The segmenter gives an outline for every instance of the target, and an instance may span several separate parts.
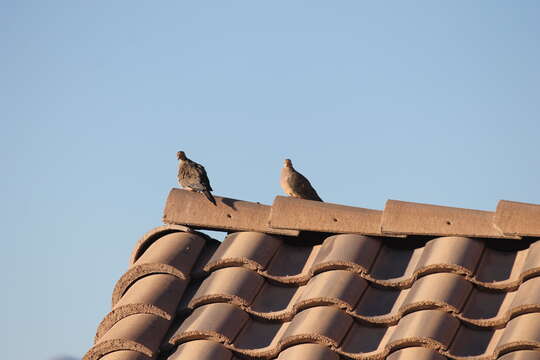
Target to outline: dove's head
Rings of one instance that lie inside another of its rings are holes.
[[[185,154],[184,151],[179,151],[178,150],[177,155],[178,160],[185,160],[187,159]]]
[[[284,162],[284,167],[292,168],[292,163],[290,159],[285,159]]]

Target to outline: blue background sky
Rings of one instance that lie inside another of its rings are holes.
[[[309,177],[324,201],[381,209],[388,198],[494,211],[498,199],[540,203],[539,131],[540,127],[540,4],[536,1],[396,1],[392,2],[332,1],[225,2],[39,1],[0,1],[0,105],[1,207],[2,235],[0,261],[3,282],[1,335],[5,359],[49,359],[62,354],[81,357],[90,346],[98,323],[109,310],[113,285],[127,268],[130,251],[139,237],[159,223],[167,193],[176,183],[176,150],[185,150],[189,157],[205,165],[217,195],[270,204],[275,194],[281,194],[278,178],[283,159],[290,156],[299,171]]]

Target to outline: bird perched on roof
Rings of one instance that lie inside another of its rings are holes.
[[[200,192],[205,195],[207,199],[215,205],[216,205],[216,201],[211,193],[212,189],[205,168],[201,165],[187,158],[184,151],[177,151],[177,157],[179,161],[178,180],[179,183],[182,187],[191,191]]]
[[[317,193],[310,183],[308,179],[294,169],[292,163],[290,159],[285,159],[283,168],[281,172],[280,183],[283,190],[290,196],[303,199],[318,201],[322,201],[322,200]]]

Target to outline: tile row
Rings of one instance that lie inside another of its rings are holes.
[[[334,235],[326,238],[322,244],[310,246],[292,245],[277,237],[260,233],[242,232],[229,235],[207,263],[204,270],[209,272],[223,267],[240,266],[254,270],[267,279],[284,284],[302,284],[308,282],[311,277],[320,272],[333,269],[345,269],[359,274],[365,279],[379,286],[406,288],[410,287],[418,277],[429,273],[440,272],[450,272],[462,275],[470,282],[485,288],[497,290],[511,290],[517,288],[523,280],[540,274],[540,241],[533,242],[524,249],[509,251],[498,250],[489,246],[483,240],[461,237],[443,237],[435,238],[416,248],[403,248],[403,239],[388,239],[349,234]]]
[[[375,324],[393,325],[408,313],[424,309],[437,309],[445,311],[467,323],[483,327],[502,327],[512,318],[525,312],[540,312],[540,277],[531,278],[523,283],[518,289],[511,292],[491,291],[474,285],[462,276],[452,273],[433,273],[425,275],[414,282],[411,288],[401,289],[375,286],[357,274],[347,270],[330,270],[318,273],[311,278],[306,284],[298,286],[280,284],[270,281],[255,271],[242,267],[229,267],[215,270],[199,285],[194,293],[188,292],[180,305],[193,309],[208,303],[225,302],[235,305],[251,315],[260,319],[289,321],[299,312],[306,308],[324,305],[335,305],[360,321]]]
[[[172,346],[179,345],[172,359],[181,359],[182,347],[196,340],[205,340],[223,344],[224,348],[240,356],[254,357],[264,359],[271,359],[279,356],[290,347],[299,344],[308,343],[321,345],[346,358],[357,359],[382,358],[399,349],[419,346],[423,348],[434,350],[441,355],[456,359],[474,358],[494,359],[509,352],[525,349],[540,349],[540,313],[527,313],[510,320],[506,328],[496,329],[480,329],[467,326],[445,312],[434,310],[423,310],[406,315],[395,325],[387,327],[377,327],[359,322],[335,306],[322,306],[305,309],[297,314],[291,321],[285,322],[258,321],[234,305],[223,303],[215,303],[199,307],[183,321],[169,341]]]
[[[211,340],[193,340],[181,344],[168,358],[170,360],[189,360],[193,359],[204,360],[235,360],[234,353],[222,344]],[[296,360],[300,359],[317,360],[339,360],[345,358],[326,346],[315,343],[299,343],[286,348],[279,353],[276,360]],[[417,346],[413,346],[395,350],[386,357],[387,360],[445,360],[449,358],[433,349]],[[504,354],[497,358],[500,360],[538,360],[540,357],[540,351],[530,350],[517,350]],[[366,357],[366,359],[383,359],[385,355],[377,355],[379,356]]]

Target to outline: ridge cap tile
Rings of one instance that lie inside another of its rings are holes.
[[[519,239],[519,236],[509,235],[503,234],[493,222],[494,213],[487,211],[411,202],[388,199],[386,203],[382,216],[381,223],[382,232],[393,234],[420,235],[449,236],[463,236],[487,238],[508,238]]]
[[[221,231],[225,230],[232,231],[257,231],[267,233],[272,233],[291,236],[299,236],[299,230],[276,229],[269,226],[268,221],[271,209],[270,206],[258,203],[234,199],[215,196],[216,204],[212,204],[199,194],[191,191],[175,188],[169,192],[166,202],[163,215],[163,223],[185,225],[190,227]]]
[[[529,203],[518,202],[505,200],[500,200],[498,203],[494,218],[494,222],[499,229],[505,234],[510,235],[533,236],[540,236],[540,205]]]
[[[290,229],[328,233],[359,233],[369,235],[382,235],[380,227],[382,211],[325,202],[321,202],[281,196],[276,196],[271,207],[269,219],[269,223],[272,228],[281,229]]]

